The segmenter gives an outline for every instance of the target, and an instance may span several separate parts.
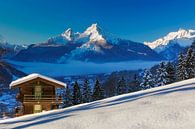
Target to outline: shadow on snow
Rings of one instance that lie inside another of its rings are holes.
[[[74,116],[74,112],[79,111],[86,110],[90,110],[98,108],[107,107],[116,105],[132,101],[147,97],[152,96],[158,95],[162,95],[174,92],[179,92],[184,91],[195,90],[195,83],[190,83],[192,84],[186,84],[173,87],[169,88],[161,89],[158,90],[141,93],[140,93],[129,95],[128,94],[123,96],[119,98],[113,99],[115,100],[101,101],[102,100],[98,101],[92,102],[88,104],[79,106],[80,107],[73,107],[69,109],[69,108],[65,110],[58,110],[58,112],[51,112],[50,114],[46,114],[39,116],[33,116],[30,118],[25,118],[25,120],[17,120],[9,122],[3,123],[4,125],[9,124],[13,124],[20,123],[23,124],[14,128],[13,129],[27,128],[28,127],[41,124],[44,124],[48,122],[54,121],[72,116]],[[24,124],[22,123],[28,122],[30,123]]]

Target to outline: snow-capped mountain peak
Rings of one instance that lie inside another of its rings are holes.
[[[69,60],[73,60],[97,62],[113,62],[117,61],[138,60],[160,60],[163,58],[152,50],[143,44],[135,42],[129,40],[125,40],[118,38],[107,31],[98,26],[97,22],[96,24],[93,24],[80,34],[79,32],[75,33],[69,28],[63,33],[55,37],[51,38],[44,43],[34,44],[36,45],[30,45],[26,50],[22,51],[14,57],[15,60],[24,61],[30,61],[51,62],[65,62]],[[32,58],[26,58],[27,54]]]
[[[96,23],[90,26],[83,32],[82,33],[78,32],[75,33],[71,28],[69,28],[61,34],[55,37],[49,38],[50,39],[46,42],[48,43],[61,44],[59,45],[65,44],[69,42],[76,43],[81,43],[86,44],[84,43],[96,44],[102,46],[108,46],[108,42],[112,44],[114,44],[118,42],[119,38],[114,37],[113,34],[109,33],[105,31]]]
[[[175,32],[171,32],[167,35],[162,38],[160,38],[152,42],[144,42],[144,44],[149,46],[150,48],[155,49],[156,49],[158,53],[159,52],[163,51],[165,47],[171,43],[178,43],[180,46],[185,47],[191,45],[191,44],[195,38],[195,30],[190,29],[188,30],[182,29],[180,28],[179,30]]]
[[[89,36],[90,42],[94,42],[98,41],[105,42],[106,41],[104,37],[103,38],[102,30],[97,24],[98,23],[92,24],[90,27],[89,26],[83,34],[84,35]]]
[[[189,29],[190,30],[182,29],[180,28],[179,30],[175,32],[171,32],[167,34],[167,35],[152,42],[144,42],[144,44],[148,46],[152,49],[153,49],[158,53],[165,58],[169,60],[174,60],[183,49],[184,51],[184,48],[190,46],[195,40],[195,30]]]
[[[182,38],[188,38],[195,37],[195,30],[189,29],[191,30],[186,30],[181,28],[176,32],[172,32],[168,34],[165,38],[166,39],[170,40]]]
[[[73,32],[71,28],[68,28],[65,32],[60,35],[65,38],[69,41],[71,41],[72,40],[74,36],[73,37]]]

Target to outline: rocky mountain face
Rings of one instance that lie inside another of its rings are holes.
[[[144,44],[131,41],[132,40],[125,40],[112,35],[111,33],[107,32],[96,24],[92,24],[91,26],[86,29],[83,33],[78,32],[74,32],[71,28],[68,29],[58,36],[49,38],[46,42],[29,45],[28,47],[26,46],[15,45],[7,43],[5,39],[0,35],[0,54],[2,58],[6,58],[20,61],[39,62],[43,62],[62,63],[66,62],[70,60],[76,60],[88,62],[94,62],[98,63],[111,62],[125,61],[134,60],[160,60],[165,59],[170,60],[174,60],[180,52],[184,50],[186,47],[190,46],[195,39],[195,30],[189,29],[190,30],[180,29],[175,32],[171,32],[162,38],[156,40],[152,42],[144,42]]]
[[[26,49],[20,51],[13,59],[21,61],[31,61],[52,62],[65,62],[68,60],[74,60],[94,62],[114,62],[118,61],[137,60],[160,60],[163,58],[160,56],[146,45],[128,40],[121,39],[116,37],[113,37],[111,33],[106,32],[100,27],[96,24],[93,24],[82,33],[76,32],[75,34],[71,28],[70,28],[60,35],[55,37],[50,38],[49,40],[44,43],[35,44],[31,45]]]
[[[8,86],[11,81],[17,78],[18,78],[22,77],[26,75],[25,73],[18,70],[11,65],[7,63],[4,61],[0,61],[0,84],[1,88],[0,89],[3,90],[9,89],[9,88]]]
[[[12,44],[8,43],[3,36],[0,35],[0,58],[7,58],[5,59],[11,58],[17,54],[22,50],[27,48],[28,47],[24,45],[20,45]]]
[[[195,40],[195,30],[189,29],[190,30],[180,29],[179,30],[175,32],[171,32],[162,38],[160,38],[152,42],[145,42],[144,44],[148,46],[152,49],[156,51],[158,53],[165,58],[169,60],[171,60],[175,59],[180,52],[186,47],[190,46]]]
[[[3,112],[9,112],[11,113],[14,109],[15,105],[16,107],[18,103],[17,104],[16,98],[17,90],[13,90],[9,89],[9,85],[11,81],[17,79],[15,78],[19,78],[25,76],[26,74],[16,69],[11,65],[7,63],[4,61],[0,61],[0,119],[3,115]]]

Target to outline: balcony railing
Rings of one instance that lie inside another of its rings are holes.
[[[62,98],[54,95],[43,95],[39,96],[31,95],[24,95],[23,103],[24,102],[38,102],[36,101],[43,102],[48,102],[61,103],[62,102]]]

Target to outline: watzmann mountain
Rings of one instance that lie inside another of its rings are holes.
[[[91,26],[86,29],[83,33],[78,32],[74,32],[71,28],[68,29],[58,36],[49,38],[48,40],[42,43],[32,44],[28,46],[23,46],[10,44],[0,35],[0,51],[1,55],[5,58],[10,58],[18,61],[41,62],[63,63],[72,60],[76,60],[80,61],[101,63],[108,62],[113,62],[135,60],[145,60],[149,61],[166,60],[175,60],[179,53],[183,51],[186,47],[190,46],[195,39],[195,30],[189,29],[190,30],[180,29],[175,32],[171,32],[167,35],[152,42],[144,42],[144,44],[127,40],[117,37],[113,36],[112,34],[105,31],[100,27],[96,24],[92,24]]]
[[[62,63],[68,60],[76,60],[83,61],[100,63],[101,62],[115,62],[119,61],[138,60],[149,60],[154,61],[163,59],[159,54],[146,45],[128,40],[126,40],[112,36],[112,34],[106,32],[100,27],[96,24],[92,24],[91,26],[87,28],[84,32],[80,33],[81,32],[75,32],[70,28],[60,35],[51,38],[47,41],[43,43],[34,44],[30,45],[27,49],[21,50],[17,55],[13,57],[14,60],[25,61],[29,61],[52,62],[57,62]]]

